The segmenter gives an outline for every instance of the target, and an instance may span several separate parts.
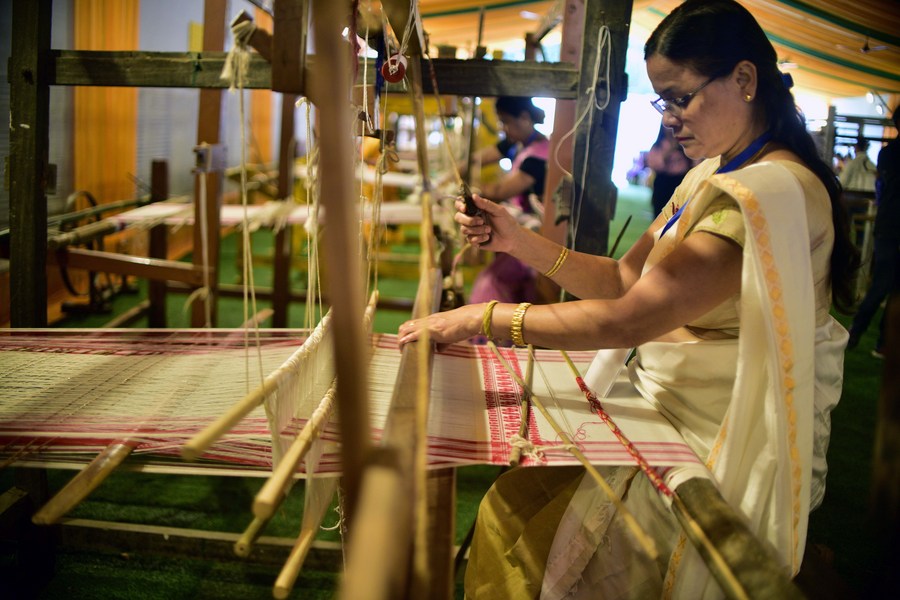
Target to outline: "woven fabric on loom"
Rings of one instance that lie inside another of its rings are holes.
[[[244,332],[224,330],[120,330],[86,331],[42,330],[29,332],[6,331],[0,337],[0,452],[7,459],[48,460],[57,455],[92,455],[115,441],[130,440],[138,454],[176,457],[181,445],[259,384],[263,376],[283,366],[311,332],[294,330],[261,330],[259,348],[245,349]],[[429,423],[429,462],[432,467],[481,463],[507,464],[512,453],[510,441],[519,432],[522,391],[485,346],[456,345],[435,356]],[[631,464],[631,456],[590,408],[559,353],[538,350],[532,388],[594,464]],[[696,458],[671,425],[623,381],[617,384],[603,404],[654,467],[698,462]],[[255,409],[205,455],[205,459],[268,468],[272,462],[272,431],[297,432],[305,423],[316,404],[285,406]],[[373,351],[368,375],[374,439],[381,437],[401,360],[396,335],[374,334],[371,340]],[[531,410],[522,464],[577,464],[539,412]],[[324,447],[318,473],[339,472],[338,424],[334,418],[323,434]],[[508,361],[522,373],[527,357],[525,350],[503,349]],[[586,368],[594,353],[578,352],[569,355],[582,371]],[[317,391],[327,387],[330,377],[318,378]],[[323,353],[332,354],[328,344]]]
[[[510,441],[520,431],[522,391],[487,347],[457,344],[435,355],[429,421],[429,459],[432,466],[478,463],[509,464],[512,448]],[[625,448],[591,409],[560,352],[537,349],[532,392],[541,398],[559,424],[569,432],[592,463],[600,465],[631,465],[633,460]],[[664,466],[699,463],[697,457],[669,422],[636,393],[624,375],[603,403],[607,410],[653,466]],[[528,449],[523,454],[522,465],[559,464],[580,464],[561,444],[550,424],[535,410],[531,410],[528,425]],[[380,335],[377,340],[370,374],[396,372],[400,354],[395,335]],[[520,375],[526,370],[527,350],[505,348],[500,350]],[[393,380],[370,381],[374,406],[388,407],[383,395],[387,389],[393,390]],[[583,373],[595,352],[575,352],[568,354]],[[376,429],[383,425],[384,413],[372,415]]]
[[[258,355],[254,334],[245,340],[244,331],[232,330],[181,331],[177,330],[39,330],[27,332],[15,329],[0,336],[0,449],[6,457],[37,458],[50,454],[94,453],[115,441],[126,440],[135,446],[134,452],[177,457],[182,444],[262,381],[258,363],[262,362],[262,376],[280,366],[304,341],[310,332],[294,330],[267,330],[260,333]],[[263,467],[271,465],[271,437],[267,415],[261,406],[240,422],[225,439],[214,445],[207,458]]]

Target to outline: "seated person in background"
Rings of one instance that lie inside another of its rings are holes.
[[[848,161],[840,173],[840,179],[842,186],[845,190],[853,190],[874,192],[875,188],[876,172],[876,167],[869,158],[866,152],[869,144],[867,140],[863,139],[859,139],[855,145],[855,154],[854,158]]]
[[[503,204],[516,218],[521,225],[536,230],[541,224],[540,206],[534,206],[529,197],[535,194],[539,199],[543,193],[549,144],[549,140],[534,127],[544,122],[545,112],[534,105],[530,98],[516,97],[499,97],[496,102],[496,111],[505,135],[498,144],[481,149],[475,156],[475,161],[484,164],[495,163],[506,157],[512,160],[512,169],[497,182],[485,184],[480,191],[481,196]],[[505,253],[497,255],[489,266],[480,272],[473,285],[470,302],[475,303],[496,299],[507,302],[533,301],[537,298],[535,270]]]

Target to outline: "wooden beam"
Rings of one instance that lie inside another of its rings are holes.
[[[152,328],[165,328],[167,324],[166,303],[166,283],[151,279],[148,284],[148,325]],[[163,160],[153,160],[151,168],[151,203],[167,199],[169,192],[168,163]],[[164,260],[168,258],[168,227],[164,224],[158,224],[150,228],[149,235],[149,249],[148,253],[150,257]]]
[[[224,64],[226,52],[183,53],[175,52],[115,52],[52,50],[50,54],[50,84],[55,85],[163,87],[225,89],[230,85],[219,77]],[[570,63],[528,63],[516,61],[495,61],[446,58],[431,59],[435,69],[439,90],[443,95],[488,96],[514,95],[552,97],[562,99],[576,99],[579,76],[578,67]],[[270,89],[272,85],[272,67],[263,56],[252,54],[245,89]],[[306,58],[306,79],[321,58],[313,55]],[[435,92],[429,76],[422,83],[425,94]],[[402,92],[402,86],[392,85],[388,90]]]
[[[273,249],[274,259],[273,288],[274,293],[273,304],[274,314],[273,327],[287,327],[289,319],[290,289],[290,268],[293,257],[293,226],[285,225],[276,232]],[[278,199],[290,201],[293,197],[294,179],[294,168],[296,141],[294,133],[296,95],[287,93],[282,95],[278,166]]]
[[[309,26],[309,8],[307,0],[274,0],[272,52],[272,82],[271,89],[274,91],[300,95],[305,93],[305,68],[307,41],[307,33]]]
[[[10,242],[11,326],[16,327],[43,327],[47,325],[47,280],[45,267],[47,251],[47,207],[46,192],[48,172],[49,125],[49,62],[51,15],[51,0],[15,0],[13,4],[11,45],[13,49],[9,63],[10,101]]]
[[[135,444],[131,443],[114,442],[102,451],[81,471],[74,477],[58,492],[31,518],[36,525],[51,525],[56,523],[82,501],[106,479],[133,451]]]
[[[215,89],[227,89],[230,83],[220,78],[227,54],[223,51],[183,52],[88,51],[52,50],[50,54],[50,84],[57,85],[88,86],[165,87]],[[269,89],[271,85],[271,67],[267,60],[258,54],[252,54],[245,89]]]
[[[195,176],[193,246],[192,258],[194,266],[201,272],[208,267],[212,271],[211,275],[218,272],[219,261],[221,196],[224,183],[224,171],[215,167],[210,169],[199,169]],[[201,89],[198,110],[197,144],[215,146],[221,144],[222,112],[222,89]],[[204,9],[203,51],[223,51],[226,21],[227,0],[205,0]],[[191,309],[191,323],[194,328],[206,326],[205,301],[210,303],[210,325],[215,326],[217,319],[217,278],[210,276],[205,284],[209,286],[207,300],[193,303]],[[203,223],[206,229],[206,239],[203,238]],[[200,196],[205,190],[205,198]]]
[[[107,252],[82,249],[68,249],[49,254],[47,262],[71,268],[141,277],[153,280],[177,281],[196,286],[203,286],[203,274],[202,269],[184,262],[140,257]]]
[[[184,557],[189,556],[226,561],[239,561],[233,552],[234,544],[240,537],[241,533],[208,531],[183,528],[81,519],[64,519],[60,523],[60,542],[63,547],[103,551],[152,553]],[[247,559],[255,563],[278,565],[283,564],[296,540],[288,537],[260,536]],[[306,561],[310,568],[336,572],[341,568],[341,546],[339,542],[316,541]]]
[[[632,6],[632,0],[587,0],[585,5],[584,28],[580,71],[583,75],[579,83],[577,115],[588,114],[576,130],[574,153],[574,198],[572,210],[572,222],[574,226],[574,249],[596,255],[605,255],[608,249],[609,223],[615,211],[616,189],[611,180],[620,105],[627,95],[627,76],[625,72],[625,63]],[[609,32],[608,41],[601,49],[598,38],[599,27],[607,27]],[[601,74],[594,89],[594,72]],[[609,79],[604,78],[608,66]]]
[[[572,100],[559,100],[556,104],[552,134],[549,143],[548,155],[556,158],[547,162],[547,170],[542,199],[544,210],[544,216],[541,227],[541,235],[562,245],[567,245],[568,222],[564,221],[557,224],[557,209],[554,197],[563,181],[564,172],[572,173],[573,155],[573,141],[571,136],[563,138],[576,124],[576,102]],[[582,38],[585,32],[584,21],[585,16],[584,0],[565,0],[561,38],[560,59],[573,65],[581,64]],[[549,278],[539,276],[537,284],[540,297],[547,302],[559,300],[561,288]],[[571,185],[566,188],[571,191]]]

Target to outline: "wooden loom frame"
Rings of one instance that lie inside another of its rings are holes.
[[[105,85],[201,87],[201,112],[219,117],[221,88],[225,86],[218,78],[225,55],[220,51],[222,31],[206,33],[205,52],[197,54],[149,52],[88,52],[51,50],[49,42],[51,0],[14,2],[14,54],[11,61],[11,108],[15,122],[34,123],[29,129],[15,129],[11,140],[12,324],[15,328],[46,326],[46,284],[42,279],[46,257],[46,203],[42,185],[47,168],[48,85]],[[350,540],[347,597],[363,592],[417,596],[426,591],[451,591],[448,531],[428,531],[438,543],[428,543],[413,514],[424,509],[407,501],[412,496],[423,499],[424,474],[417,475],[416,451],[409,443],[422,410],[414,391],[428,385],[431,353],[423,344],[404,348],[398,388],[382,448],[370,449],[365,443],[344,445],[345,479],[351,518],[358,519],[358,536],[387,534],[378,525],[384,513],[368,513],[374,504],[366,500],[373,489],[391,492],[389,505],[405,516],[390,534],[393,539],[409,540],[409,544],[391,544],[397,552],[387,554],[380,569],[355,569],[354,539]],[[448,59],[432,59],[441,94],[546,96],[577,101],[578,110],[590,110],[592,117],[576,131],[573,172],[587,172],[583,189],[576,189],[583,230],[576,232],[577,250],[599,254],[606,252],[609,222],[614,206],[614,187],[609,179],[620,103],[624,96],[624,51],[612,53],[609,107],[602,111],[595,108],[590,76],[597,41],[583,35],[580,65],[563,63],[555,65]],[[273,62],[254,56],[247,88],[271,88],[294,93],[307,92],[303,61]],[[360,292],[353,290],[335,296],[335,320],[343,330],[335,332],[348,354],[336,358],[347,374],[358,367]],[[582,28],[605,22],[610,26],[614,49],[624,48],[632,3],[609,0],[585,0]],[[786,578],[770,564],[754,565],[737,562],[749,574],[750,590],[770,590],[768,578],[781,586]],[[414,315],[432,312],[440,278],[435,267],[422,264],[431,276],[421,281]],[[424,92],[432,92],[430,79],[422,76],[421,48],[411,50],[410,81],[418,112]],[[736,516],[721,502],[721,512],[713,516],[727,531],[709,531],[712,537],[740,536],[749,547],[758,541],[741,533]],[[447,499],[453,499],[453,472],[432,473],[431,484],[445,491],[431,496],[444,502],[432,510],[453,514]],[[709,486],[692,486],[689,503],[700,521],[718,494]],[[358,384],[338,395],[344,416],[360,412],[365,403],[365,390]],[[384,3],[396,32],[409,19],[407,2],[396,0]],[[313,78],[308,90],[312,98],[340,94],[343,89]],[[346,439],[366,439],[363,420],[342,419]],[[348,198],[339,177],[325,178],[323,197]],[[342,116],[322,105],[323,126],[339,132]],[[207,213],[194,220],[206,219],[212,231],[218,232],[218,202],[207,203]],[[323,150],[323,163],[341,164],[347,155],[337,146]],[[354,258],[338,246],[328,248],[326,256],[353,266]],[[206,15],[211,23],[217,9],[224,19],[224,1],[206,0]],[[303,0],[277,0],[275,5],[293,16]],[[337,20],[343,15],[324,0],[316,5]],[[332,206],[334,222],[347,219],[340,201]],[[216,144],[219,132],[199,132],[200,137]],[[328,61],[340,54],[334,45],[320,60]],[[423,561],[416,559],[425,548],[439,548]],[[315,72],[317,57],[307,57],[308,72]],[[214,198],[220,176],[207,182]],[[274,44],[286,38],[277,35],[281,20],[276,18]],[[334,42],[319,34],[323,50]],[[434,256],[427,235],[425,256]],[[452,519],[431,519],[431,523],[452,524]],[[419,138],[420,163],[424,150],[424,137]],[[430,223],[430,212],[423,210],[423,222]],[[755,557],[765,563],[765,551]]]

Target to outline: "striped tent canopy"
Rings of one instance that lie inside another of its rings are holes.
[[[831,98],[858,97],[873,89],[885,96],[900,94],[900,3],[896,0],[740,0],[759,21],[776,48],[785,70],[791,73],[799,87]],[[470,55],[477,44],[481,11],[484,6],[482,43],[489,51],[509,42],[524,39],[525,34],[538,31],[559,19],[565,4],[564,0],[538,1],[512,0],[418,0],[424,24],[431,46],[446,45],[455,46]],[[634,0],[632,23],[651,31],[681,0]]]

